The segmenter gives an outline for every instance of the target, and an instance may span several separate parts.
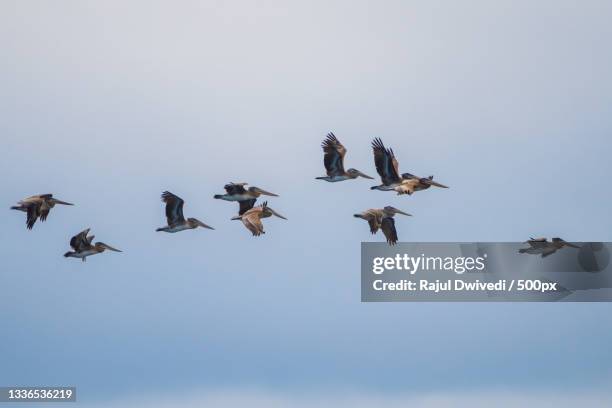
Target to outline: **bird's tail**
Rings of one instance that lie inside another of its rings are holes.
[[[357,218],[362,218],[364,217],[360,214],[354,214],[353,216]]]
[[[323,180],[327,178],[326,176],[318,176],[320,177],[315,177],[315,179]]]
[[[373,190],[377,189],[378,186],[374,186],[370,187],[371,190]]]
[[[215,194],[213,198],[216,199],[222,199],[223,196],[219,194]]]
[[[69,256],[73,253],[71,252],[66,252],[64,255],[64,257],[71,257]]]
[[[11,206],[10,209],[15,210],[20,210],[21,207],[17,206]]]
[[[527,251],[527,249],[523,248],[522,248],[517,252],[522,253],[526,253]]]

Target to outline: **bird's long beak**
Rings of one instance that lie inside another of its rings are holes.
[[[232,220],[241,220],[242,218],[242,216],[235,216],[230,219]]]
[[[429,180],[429,184],[442,188],[449,188],[449,187],[440,183],[436,182],[432,180]]]
[[[396,213],[401,214],[407,216],[411,216],[413,215],[400,210],[396,210]]]
[[[106,248],[106,249],[116,252],[123,252],[120,250],[103,243],[100,244]]]
[[[274,210],[273,210],[268,207],[272,212],[274,215],[280,218],[287,220],[287,218],[281,215]]]
[[[260,188],[256,188],[259,193],[263,195],[278,197],[278,195],[261,189]]]
[[[374,178],[363,173],[359,171],[358,174],[361,177],[368,179],[374,179]]]
[[[214,228],[210,226],[205,224],[202,222],[198,220],[198,225],[204,228],[205,228],[209,229],[214,230]]]
[[[74,204],[67,202],[62,201],[57,199],[55,199],[55,203],[57,204],[68,205],[73,206]]]

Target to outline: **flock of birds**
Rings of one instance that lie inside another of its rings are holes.
[[[240,220],[254,237],[265,233],[262,219],[274,216],[283,219],[288,219],[269,206],[267,201],[255,207],[258,197],[263,196],[278,197],[278,195],[246,183],[231,183],[224,185],[226,193],[214,195],[214,198],[238,203],[238,215],[231,220]],[[394,191],[399,195],[410,194],[433,187],[449,188],[434,181],[433,176],[421,178],[408,173],[400,174],[397,160],[392,149],[386,148],[381,139],[375,138],[372,143],[375,166],[382,184],[370,188],[381,191]],[[344,169],[344,160],[347,150],[333,133],[329,133],[322,143],[326,176],[315,178],[329,182],[338,182],[359,178],[374,179],[354,168]],[[155,231],[173,233],[200,227],[213,230],[214,228],[195,218],[185,218],[183,212],[184,200],[169,191],[164,191],[160,197],[165,204],[167,224]],[[23,199],[10,209],[26,212],[26,227],[32,230],[37,220],[44,222],[52,209],[58,204],[70,206],[74,204],[56,198],[51,194],[40,194]],[[389,245],[393,245],[399,240],[393,217],[397,214],[411,215],[390,205],[380,209],[369,209],[353,216],[366,220],[373,235],[381,229]],[[85,229],[71,238],[70,245],[73,250],[65,253],[65,257],[81,258],[85,262],[88,257],[108,250],[118,252],[122,251],[102,242],[93,243],[94,236],[89,234],[90,229]]]
[[[380,138],[375,138],[372,143],[374,163],[382,184],[371,186],[371,190],[394,191],[399,195],[411,195],[415,192],[425,190],[433,186],[444,188],[448,187],[433,180],[433,176],[422,178],[409,173],[399,173],[399,164],[392,149],[386,147]],[[240,220],[254,237],[265,233],[262,219],[274,216],[283,219],[287,219],[269,206],[267,201],[255,207],[258,197],[263,196],[278,197],[278,195],[254,186],[247,187],[249,183],[229,183],[224,186],[226,193],[214,195],[214,198],[238,203],[238,215],[231,220]],[[344,160],[347,150],[333,133],[329,133],[322,143],[326,175],[315,178],[329,182],[338,182],[359,178],[374,179],[355,168],[344,169]],[[200,227],[213,230],[214,228],[195,218],[185,218],[183,212],[184,200],[169,191],[164,191],[160,197],[165,204],[167,224],[155,231],[173,233]],[[396,245],[398,237],[394,219],[395,214],[412,215],[392,206],[382,208],[371,208],[353,216],[367,221],[372,234],[382,231],[389,245]],[[38,219],[43,223],[56,204],[71,206],[74,204],[54,198],[52,194],[40,194],[23,199],[10,209],[26,212],[26,227],[31,230]],[[117,252],[121,251],[102,242],[93,243],[94,235],[89,235],[89,228],[80,232],[71,238],[70,245],[73,250],[65,253],[65,257],[81,258],[85,262],[87,257],[109,250]],[[575,246],[555,237],[551,243],[544,238],[532,239],[526,242],[531,246],[520,253],[540,254],[544,257],[565,246]]]

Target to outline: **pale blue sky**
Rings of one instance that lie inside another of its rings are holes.
[[[312,2],[114,1],[3,1],[0,5],[0,113],[2,161],[0,252],[3,262],[0,278],[0,384],[75,384],[82,402],[183,390],[256,388],[289,393],[316,393],[342,389],[403,394],[468,392],[591,389],[610,382],[612,329],[610,304],[360,304],[359,243],[372,239],[365,224],[350,216],[359,210],[391,204],[415,215],[397,222],[401,240],[412,241],[517,241],[533,235],[560,236],[573,241],[612,241],[610,144],[612,94],[611,3],[607,1],[540,1],[316,1]],[[396,151],[402,171],[435,176],[451,189],[431,190],[407,198],[369,190],[369,179],[328,185],[313,178],[324,174],[320,141],[332,130],[348,148],[346,165],[375,175],[369,142],[377,135]],[[227,181],[245,181],[282,195],[269,203],[290,220],[266,219],[266,236],[253,239],[240,223],[229,220],[236,210],[233,204],[211,199]],[[170,235],[154,232],[165,221],[159,194],[167,189],[185,199],[185,213],[217,228]],[[23,215],[7,209],[24,196],[48,192],[77,205],[54,209],[48,221],[27,232]],[[86,264],[62,257],[71,235],[88,226],[99,239],[126,251],[93,257]]]

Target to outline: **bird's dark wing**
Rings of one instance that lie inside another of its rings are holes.
[[[90,230],[91,229],[87,229],[83,231],[72,237],[70,241],[70,245],[76,252],[80,252],[86,248],[90,245],[90,239],[89,241],[87,235]]]
[[[248,199],[250,200],[239,201],[239,215],[242,215],[247,211],[254,207],[254,205],[256,201],[256,199]]]
[[[400,180],[398,169],[398,163],[392,150],[386,148],[380,138],[376,138],[372,143],[375,165],[382,182],[385,185],[390,185],[399,182]]]
[[[229,195],[240,195],[245,193],[246,191],[243,184],[231,183],[229,183],[224,186],[224,188]]]
[[[175,225],[181,223],[185,221],[183,214],[183,207],[184,201],[179,197],[167,191],[162,193],[162,201],[166,203],[166,212],[167,222],[169,226]]]
[[[40,214],[40,203],[36,203],[38,204],[34,204],[28,205],[27,209],[27,213],[26,224],[28,229],[32,229],[38,218]]]
[[[382,221],[381,228],[387,240],[390,245],[394,245],[398,242],[398,238],[393,217],[385,217]]]
[[[41,222],[47,221],[46,220],[51,208],[47,202],[46,200],[43,200],[40,206],[40,211],[39,209],[40,215],[39,215]]]
[[[344,174],[343,160],[347,150],[340,142],[333,133],[329,133],[326,138],[322,143],[322,147],[324,151],[324,165],[327,171],[327,175],[331,176]]]
[[[549,243],[546,238],[530,238],[530,240],[526,242],[533,248],[543,248],[548,247]]]
[[[378,217],[373,217],[369,219],[368,220],[368,225],[369,223],[371,233],[374,234],[377,232],[380,226],[379,221],[377,218]]]

